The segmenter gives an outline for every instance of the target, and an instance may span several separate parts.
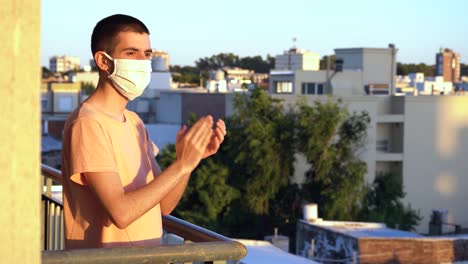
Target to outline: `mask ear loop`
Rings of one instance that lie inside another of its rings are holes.
[[[106,57],[114,64],[113,67],[114,69],[113,70],[115,71],[115,65],[114,58],[113,58],[105,52],[102,52],[105,56]],[[106,70],[106,73],[108,73],[108,76],[106,77],[110,77],[112,74],[108,72],[110,71]]]

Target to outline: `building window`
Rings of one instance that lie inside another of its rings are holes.
[[[48,100],[46,99],[41,99],[41,103],[42,111],[44,111],[48,110],[47,108]]]
[[[48,120],[42,120],[42,135],[47,135],[48,133]]]
[[[320,94],[318,95],[324,94],[324,88],[323,90],[324,85],[322,83],[318,83],[320,84],[317,84],[316,89],[317,87],[316,92],[316,94]]]
[[[324,94],[324,84],[322,83],[302,83],[302,94],[312,94],[319,95]]]
[[[71,96],[61,96],[59,97],[58,98],[58,109],[56,109],[60,112],[71,112],[73,109],[73,97]]]
[[[389,141],[387,140],[377,140],[376,145],[376,150],[380,152],[389,152],[390,147],[389,146]]]
[[[286,82],[288,81],[280,82],[282,81],[278,81],[276,82],[275,83],[276,93],[292,93],[293,91],[293,86],[292,82]]]

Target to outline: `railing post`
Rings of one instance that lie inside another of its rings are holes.
[[[48,241],[49,243],[49,233],[50,235],[49,228],[49,202],[48,200],[44,200],[44,219],[43,217],[44,223],[44,245],[44,250],[49,250]]]
[[[46,196],[51,197],[52,193],[52,179],[48,178],[45,179],[46,185],[46,190],[45,192]]]
[[[65,247],[65,236],[64,221],[64,217],[63,208],[61,208],[60,213],[60,224],[61,228],[60,237],[60,249],[64,249]]]
[[[45,199],[41,199],[41,210],[40,215],[41,219],[40,223],[41,227],[41,241],[45,241],[45,237],[47,233],[46,230],[45,224],[46,206],[46,201],[43,200]],[[45,243],[41,243],[41,250],[45,250]]]

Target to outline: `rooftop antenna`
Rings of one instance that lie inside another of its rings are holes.
[[[296,48],[296,44],[298,39],[295,35],[292,39],[293,43],[293,48],[295,49]]]

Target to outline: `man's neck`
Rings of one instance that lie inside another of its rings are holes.
[[[129,100],[127,99],[119,93],[117,91],[113,86],[110,80],[104,80],[100,78],[99,82],[94,93],[85,101],[98,110],[106,114],[119,121],[124,121],[124,111]]]

